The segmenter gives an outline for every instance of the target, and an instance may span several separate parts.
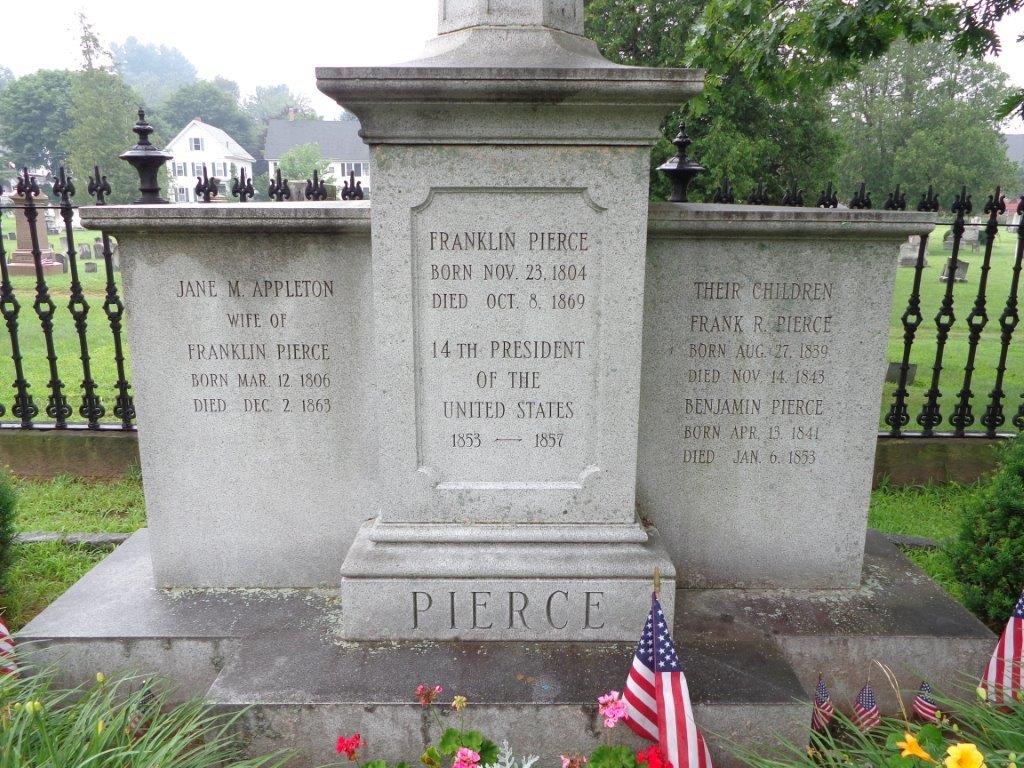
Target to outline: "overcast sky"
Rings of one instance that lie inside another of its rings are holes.
[[[151,0],[102,0],[85,3],[80,0],[46,0],[43,4],[13,0],[4,4],[0,24],[8,33],[0,47],[0,64],[20,75],[42,68],[75,68],[79,67],[77,10],[84,9],[105,46],[134,35],[139,41],[178,48],[196,67],[201,78],[210,79],[219,75],[238,82],[244,95],[259,85],[287,84],[293,91],[309,97],[315,109],[328,118],[337,118],[340,109],[315,89],[314,67],[395,63],[415,57],[436,28],[437,0],[269,0],[265,2],[240,2],[236,0],[176,0],[170,3]],[[1018,13],[998,27],[1004,48],[998,62],[1016,85],[1024,86],[1024,46],[1015,41],[1024,28],[1024,13]],[[1021,132],[1024,128],[1019,122],[1010,129]]]

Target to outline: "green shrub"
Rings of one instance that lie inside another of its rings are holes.
[[[61,768],[270,768],[284,765],[288,757],[285,753],[247,759],[234,727],[239,715],[219,715],[198,700],[171,706],[166,687],[137,679],[99,680],[92,685],[71,690],[56,689],[48,672],[20,678],[0,678],[0,768],[35,766]]]
[[[6,475],[0,474],[0,589],[4,585],[9,567],[13,559],[13,554],[15,531],[14,519],[15,519],[17,496],[9,479]]]
[[[956,579],[961,583],[964,604],[974,613],[993,627],[1001,627],[1008,619],[1024,585],[1024,454],[1024,435],[1001,447],[999,461],[1000,467],[994,476],[983,484],[965,508],[959,535],[947,549]]]

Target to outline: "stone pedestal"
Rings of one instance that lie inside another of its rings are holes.
[[[833,589],[859,586],[884,369],[898,245],[911,234],[924,235],[934,227],[930,215],[920,213],[723,205],[663,204],[652,206],[648,249],[638,495],[641,513],[661,529],[682,585],[694,587]]]
[[[16,236],[16,247],[9,255],[9,275],[36,275],[35,263],[32,251],[32,228],[24,211],[25,198],[12,194],[10,200],[15,207],[14,212]],[[38,211],[35,229],[41,255],[41,264],[44,275],[63,273],[63,265],[55,259],[47,235],[44,211],[49,202],[48,197],[42,193],[33,199]]]
[[[604,60],[583,33],[583,2],[542,0],[502,6],[467,1],[441,3],[439,30],[423,59],[387,68],[318,68],[318,87],[360,118],[374,167],[373,265],[381,500],[373,521],[362,528],[342,567],[343,632],[353,638],[434,638],[633,639],[641,626],[655,569],[671,587],[674,568],[655,536],[640,524],[635,510],[636,452],[649,150],[665,114],[701,89],[702,72],[622,67]]]

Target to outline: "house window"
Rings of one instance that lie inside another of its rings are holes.
[[[357,178],[363,176],[364,167],[365,163],[343,163],[343,173],[346,177],[353,173]]]
[[[178,202],[188,202],[188,189],[185,187],[178,187],[176,196]]]
[[[172,163],[172,175],[179,178],[185,176],[187,172],[187,168],[185,163]]]
[[[226,178],[227,174],[227,165],[223,162],[212,162],[212,175],[220,179]]]
[[[189,139],[190,147],[191,151],[202,151],[204,143],[202,137],[193,137]]]

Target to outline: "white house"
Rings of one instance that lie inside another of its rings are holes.
[[[366,197],[370,194],[370,162],[369,149],[359,135],[360,123],[354,118],[332,121],[294,119],[293,115],[288,118],[269,120],[264,154],[268,163],[269,174],[273,177],[282,155],[294,147],[309,144],[318,144],[322,156],[327,160],[338,188],[354,174],[354,180],[360,183]]]
[[[205,164],[208,176],[217,178],[222,182],[220,193],[230,197],[230,189],[223,183],[238,175],[243,168],[248,178],[252,177],[254,158],[239,144],[223,130],[195,118],[186,125],[184,129],[167,144],[166,150],[174,156],[167,166],[170,174],[170,198],[172,202],[195,202],[194,188]]]

